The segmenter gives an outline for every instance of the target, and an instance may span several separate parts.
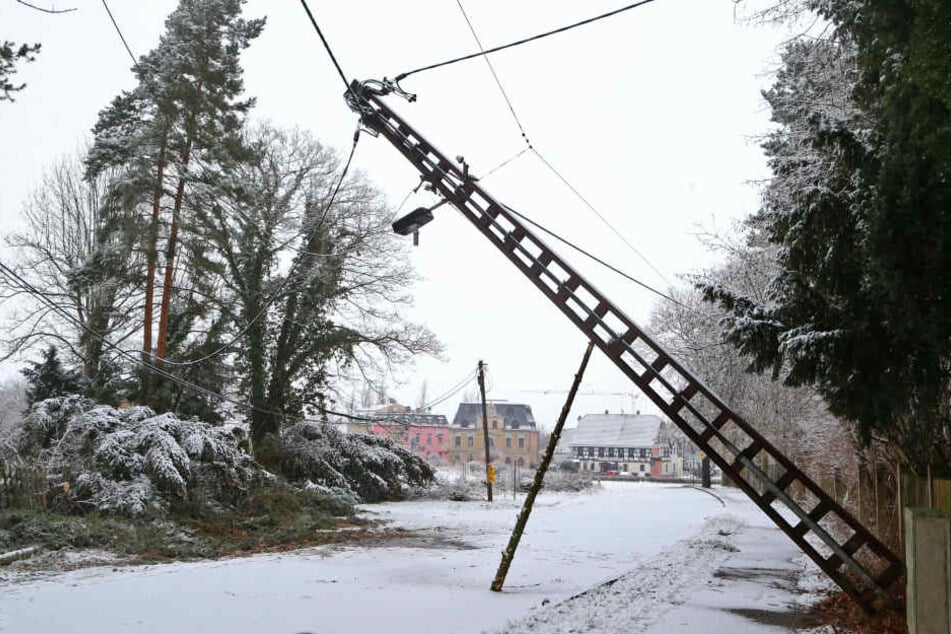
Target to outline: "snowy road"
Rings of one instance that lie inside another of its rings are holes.
[[[326,634],[372,632],[402,633],[555,632],[665,632],[690,630],[694,621],[706,631],[788,631],[759,624],[751,610],[781,610],[794,598],[793,587],[799,568],[792,545],[737,492],[725,492],[726,506],[701,491],[676,485],[609,483],[594,494],[547,494],[540,497],[502,594],[487,590],[519,507],[510,498],[493,504],[419,501],[365,507],[378,518],[420,531],[422,538],[396,541],[377,547],[325,547],[290,553],[208,562],[182,563],[118,569],[98,568],[63,574],[41,581],[0,586],[0,632],[22,634],[217,633],[242,634],[301,633]],[[774,570],[792,585],[751,577],[747,565]],[[717,576],[733,565],[744,574]],[[726,629],[709,627],[720,622]]]

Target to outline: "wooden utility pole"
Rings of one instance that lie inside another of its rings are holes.
[[[552,432],[544,455],[534,477],[532,485],[526,498],[507,546],[503,552],[499,568],[491,585],[491,590],[500,592],[532,509],[536,497],[542,486],[544,477],[548,469],[561,434],[563,426],[568,416],[577,391],[579,387],[593,348],[593,342],[589,342],[584,356],[558,420]]]
[[[485,481],[487,489],[487,499],[489,502],[493,501],[492,483],[490,475],[491,470],[490,443],[490,438],[488,428],[487,406],[486,399],[484,373],[484,364],[481,359],[478,363],[478,381],[481,397],[484,442],[485,454]]]

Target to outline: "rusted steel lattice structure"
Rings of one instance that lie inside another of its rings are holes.
[[[389,141],[420,173],[431,189],[455,207],[591,340],[630,380],[740,487],[811,559],[866,610],[871,611],[879,604],[896,607],[893,585],[905,570],[902,561],[809,477],[661,347],[614,304],[543,243],[520,221],[519,216],[486,192],[468,172],[468,167],[452,162],[390,108],[380,97],[391,92],[403,93],[393,84],[379,81],[353,82],[345,96],[349,106],[360,115],[364,129]],[[836,535],[848,535],[840,542]],[[790,489],[795,485],[796,499]]]

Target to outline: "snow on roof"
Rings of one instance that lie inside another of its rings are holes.
[[[588,414],[581,417],[577,427],[571,437],[570,446],[615,447],[650,447],[654,445],[663,422],[660,417],[651,415],[613,414]]]
[[[571,453],[571,447],[575,432],[576,432],[576,428],[568,428],[562,430],[558,443],[555,450],[555,453]]]
[[[504,429],[525,429],[532,430],[536,429],[536,423],[530,406],[525,404],[505,403],[495,402],[488,404],[488,415],[490,419],[494,416],[502,417]],[[481,420],[482,412],[480,403],[460,403],[452,423],[453,426],[464,426],[475,425],[477,420]]]
[[[409,412],[372,412],[368,417],[378,421],[382,424],[412,425],[423,426],[448,426],[448,420],[444,415],[436,414]]]

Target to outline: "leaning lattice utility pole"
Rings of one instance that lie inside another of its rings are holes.
[[[536,497],[542,486],[544,477],[549,467],[556,447],[559,441],[564,424],[568,416],[577,391],[579,387],[593,348],[593,342],[589,342],[579,369],[576,375],[558,420],[552,432],[544,455],[534,477],[532,485],[521,510],[506,549],[502,553],[502,558],[495,577],[490,589],[497,592],[501,591],[508,571],[532,509]]]
[[[485,482],[487,490],[487,501],[493,502],[493,489],[492,484],[494,479],[490,453],[490,437],[488,429],[488,422],[484,372],[484,364],[481,359],[478,363],[478,380],[481,396],[481,400],[485,457]]]

